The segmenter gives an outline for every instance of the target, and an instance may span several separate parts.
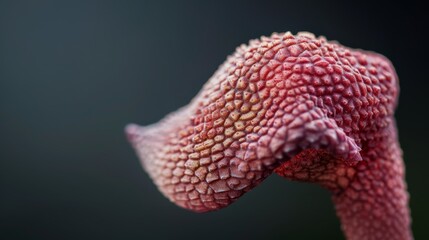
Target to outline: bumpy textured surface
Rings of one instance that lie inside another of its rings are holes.
[[[292,180],[315,182],[331,190],[338,215],[342,223],[342,229],[348,239],[411,239],[408,197],[404,180],[404,169],[393,116],[398,94],[398,81],[393,67],[385,57],[371,52],[350,49],[320,37],[316,39],[311,33],[300,33],[295,36],[289,33],[285,33],[250,41],[249,45],[241,45],[216,72],[190,104],[168,116],[157,124],[141,127],[134,124],[127,126],[126,131],[146,170],[164,195],[179,206],[199,212],[209,211],[223,208],[257,185],[273,172]]]

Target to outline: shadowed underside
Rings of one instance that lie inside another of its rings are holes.
[[[330,190],[347,239],[412,239],[403,164],[393,116],[399,90],[397,77],[391,63],[383,56],[370,52],[346,48],[335,42],[329,42],[322,38],[315,38],[311,33],[300,33],[295,36],[285,33],[250,41],[249,45],[241,45],[215,73],[192,102],[154,125],[142,127],[133,124],[126,127],[127,135],[138,154],[144,167],[164,195],[179,206],[198,212],[210,211],[226,207],[274,172],[288,179],[318,183]]]

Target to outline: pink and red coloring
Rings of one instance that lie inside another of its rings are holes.
[[[198,94],[188,105],[169,115],[158,123],[144,127],[133,124],[127,126],[126,132],[144,167],[160,190],[166,197],[179,206],[198,212],[214,211],[227,206],[255,187],[274,172],[290,180],[318,183],[330,191],[346,239],[412,239],[403,160],[396,129],[394,114],[399,92],[398,78],[391,63],[386,57],[372,52],[347,48],[336,42],[330,42],[322,37],[317,38],[309,33],[299,33],[295,36],[288,32],[250,41],[248,45],[241,45],[219,68]]]

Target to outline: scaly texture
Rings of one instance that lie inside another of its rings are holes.
[[[142,127],[132,124],[127,126],[126,131],[146,170],[164,195],[179,206],[198,212],[216,210],[227,206],[257,185],[273,172],[288,179],[318,183],[330,190],[347,239],[412,239],[403,164],[393,116],[399,90],[397,78],[393,66],[385,57],[371,52],[346,48],[335,42],[328,42],[323,37],[315,38],[311,33],[300,33],[294,36],[288,32],[250,41],[249,45],[241,45],[216,72],[190,104],[151,126]]]

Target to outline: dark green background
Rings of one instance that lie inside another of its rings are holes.
[[[340,41],[343,45],[381,52],[393,61],[401,81],[401,96],[397,117],[401,143],[405,154],[413,220],[413,227],[416,239],[429,239],[429,210],[428,175],[429,162],[425,154],[428,150],[428,78],[427,23],[423,6],[417,6],[411,0],[404,3],[300,1],[195,2],[99,1],[27,1],[0,1],[0,239],[255,239],[343,239],[327,190],[314,185],[288,182],[274,175],[230,207],[214,213],[196,214],[176,207],[161,195],[143,170],[123,134],[123,126],[131,121],[144,125],[154,122],[188,102],[236,46],[263,35],[290,30],[294,33],[305,30]]]

